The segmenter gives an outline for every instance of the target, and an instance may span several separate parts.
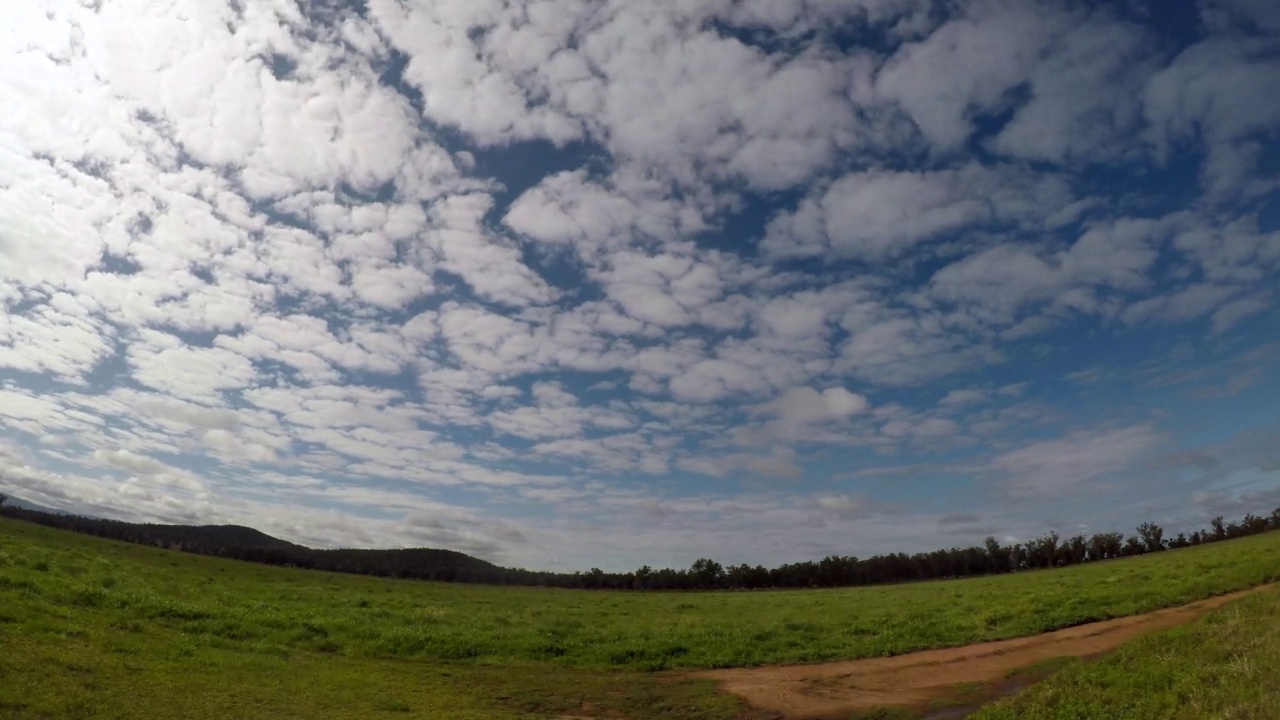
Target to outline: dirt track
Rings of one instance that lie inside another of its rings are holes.
[[[956,684],[969,683],[991,684],[1003,681],[1010,672],[1051,658],[1088,656],[1110,650],[1140,635],[1189,622],[1209,610],[1249,594],[1276,586],[1268,585],[1140,615],[1113,619],[1028,637],[918,652],[886,658],[873,658],[817,664],[721,670],[693,673],[695,677],[715,679],[724,691],[740,696],[751,706],[787,717],[807,719],[845,717],[851,713],[885,707],[927,708],[934,701],[954,697]]]

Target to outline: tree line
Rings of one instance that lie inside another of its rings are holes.
[[[1132,536],[1113,531],[1065,538],[1053,531],[1026,542],[1005,544],[989,536],[982,545],[908,554],[899,552],[866,557],[831,555],[820,560],[786,564],[773,568],[745,564],[725,566],[709,558],[698,559],[688,569],[655,569],[646,565],[632,572],[616,573],[594,568],[586,572],[560,573],[501,567],[455,551],[422,548],[374,550],[358,549],[318,550],[290,543],[252,529],[236,526],[189,526],[134,523],[43,512],[4,505],[4,496],[0,494],[0,516],[102,537],[194,553],[275,565],[398,578],[455,582],[614,590],[697,590],[838,587],[981,576],[1057,567],[1135,556],[1280,530],[1280,507],[1265,517],[1249,513],[1239,520],[1226,523],[1221,515],[1212,520],[1207,528],[1166,538],[1164,529],[1151,521],[1140,524]]]

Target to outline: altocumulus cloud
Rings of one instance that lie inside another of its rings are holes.
[[[0,455],[0,490],[44,504],[127,519],[245,523],[311,545],[446,546],[504,562],[551,569],[681,563],[702,555],[767,564],[825,554],[909,550],[1076,525],[1125,528],[1136,519],[1195,524],[1214,511],[1277,497],[1280,220],[1280,5],[1257,1],[1079,2],[476,0],[329,2],[182,0],[28,1],[0,9]]]

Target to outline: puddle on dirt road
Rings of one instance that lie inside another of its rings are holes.
[[[947,706],[926,712],[920,716],[919,720],[961,720],[976,712],[984,706],[998,700],[1015,694],[1044,679],[1049,673],[1017,676],[985,689],[984,697],[977,702]]]
[[[1068,628],[1040,635],[894,656],[810,665],[751,668],[697,672],[692,676],[715,680],[724,691],[741,697],[749,706],[787,718],[832,718],[890,708],[903,708],[924,713],[929,720],[950,720],[967,716],[983,704],[1025,688],[1048,673],[1034,668],[1064,658],[1086,658],[1104,653],[1140,635],[1180,625],[1241,596],[1276,587],[1271,585],[1205,599],[1188,605]],[[936,703],[949,701],[962,703],[939,709]],[[972,696],[960,691],[965,688],[978,690]]]

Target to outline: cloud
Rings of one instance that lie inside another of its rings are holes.
[[[1068,188],[1051,176],[1030,179],[970,165],[959,169],[918,172],[870,171],[843,176],[819,197],[807,198],[794,213],[783,214],[771,220],[764,243],[765,250],[781,257],[831,254],[867,260],[888,260],[907,254],[920,243],[964,229],[999,224],[1016,225],[1033,222],[1073,201]]]
[[[998,152],[1023,159],[1061,163],[1071,160],[1095,161],[1135,155],[1124,139],[1139,123],[1141,108],[1139,97],[1143,83],[1156,66],[1157,58],[1154,40],[1146,29],[1136,24],[1095,17],[1076,24],[1053,41],[1033,65],[1025,83],[1030,97],[988,144]]]
[[[870,509],[870,505],[864,498],[847,495],[824,495],[816,498],[816,505],[823,512],[844,516],[855,516],[867,513]]]
[[[0,264],[0,487],[48,505],[131,519],[249,523],[302,542],[363,545],[439,544],[525,564],[687,563],[693,551],[761,563],[834,552],[920,549],[981,534],[1032,536],[1051,518],[1100,522],[1137,509],[1164,449],[1195,449],[1226,425],[1266,434],[1271,419],[1242,406],[1228,419],[1216,397],[1273,405],[1275,288],[1280,242],[1274,215],[1274,11],[1252,0],[1213,0],[1181,8],[1200,17],[1200,34],[1184,37],[1140,15],[1072,4],[978,3],[962,7],[914,0],[798,0],[678,3],[375,0],[316,13],[276,0],[226,7],[190,1],[121,0],[96,8],[56,2],[14,6],[0,48]],[[1246,472],[1209,450],[1172,493],[1182,500]],[[1108,484],[1115,503],[1063,493]],[[996,505],[983,524],[954,520]]]
[[[1261,193],[1274,186],[1274,182],[1255,177],[1253,172],[1259,160],[1257,134],[1269,132],[1280,120],[1280,109],[1262,99],[1277,89],[1277,60],[1265,51],[1267,40],[1216,35],[1184,50],[1171,64],[1152,75],[1142,93],[1143,110],[1149,124],[1147,134],[1160,157],[1168,157],[1175,143],[1200,141],[1207,156],[1201,171],[1202,182],[1209,196],[1216,199],[1235,192]]]
[[[961,406],[977,402],[981,402],[986,397],[986,393],[976,390],[968,389],[950,390],[945,397],[939,403],[944,406]]]
[[[994,348],[981,344],[975,345],[960,333],[948,329],[938,316],[921,315],[917,317],[906,313],[897,313],[862,327],[851,328],[851,336],[842,346],[836,367],[870,382],[895,387],[927,382],[977,366],[997,363],[1002,357]]]
[[[172,396],[212,405],[223,404],[222,391],[245,388],[255,378],[255,370],[251,362],[243,356],[220,348],[187,347],[177,336],[155,331],[144,331],[128,348],[127,355],[134,379],[140,384],[163,392]]]
[[[820,392],[810,387],[791,388],[771,402],[761,407],[764,411],[770,413],[787,422],[803,423],[842,419],[869,410],[870,404],[864,396],[851,392],[842,387],[828,388]]]
[[[1055,10],[1052,4],[1029,6],[1014,4],[974,5],[969,14],[951,20],[925,38],[898,49],[876,76],[875,89],[878,96],[898,103],[930,142],[941,151],[957,150],[971,134],[971,115],[995,109],[1007,100],[1004,93],[1027,80],[1029,73],[1055,38],[1070,28],[1074,20],[1067,14]]]
[[[494,236],[485,229],[483,219],[492,207],[492,199],[484,195],[454,196],[433,206],[428,216],[433,227],[427,236],[427,244],[442,256],[441,268],[460,276],[483,298],[513,305],[549,302],[557,295],[541,277],[524,265],[517,247]]]
[[[1082,487],[1095,481],[1123,476],[1133,471],[1138,463],[1149,460],[1167,442],[1159,431],[1147,424],[1110,430],[1078,432],[1061,439],[1034,442],[995,457],[987,468],[1000,478],[1001,487],[1007,492],[1017,495],[1062,495],[1083,492]]]

